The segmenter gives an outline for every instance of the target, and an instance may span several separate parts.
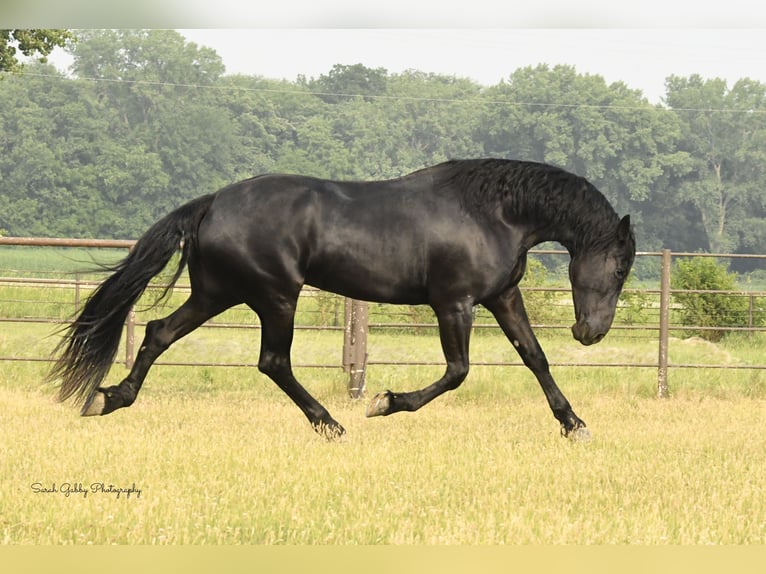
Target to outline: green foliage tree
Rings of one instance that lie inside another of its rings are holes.
[[[232,136],[236,141],[232,143],[229,152],[233,155],[229,158],[233,172],[232,180],[239,180],[257,174],[275,170],[276,159],[279,155],[280,143],[291,130],[289,121],[282,115],[278,101],[272,94],[297,90],[292,84],[284,81],[277,81],[241,75],[222,77],[217,83],[221,88],[216,95],[217,111],[229,115],[231,122]]]
[[[87,192],[94,185],[95,165],[100,145],[105,144],[105,124],[92,108],[87,86],[81,82],[66,81],[48,64],[32,64],[28,66],[35,74],[7,77],[0,85],[0,225],[13,234],[45,235],[54,234],[82,236],[92,223],[90,215],[98,210],[103,198]]]
[[[335,64],[328,74],[323,74],[309,82],[309,87],[313,92],[317,93],[322,100],[328,103],[342,103],[351,98],[361,97],[367,99],[371,97],[380,96],[385,93],[388,76],[386,68],[377,68],[373,69],[360,64],[349,65]]]
[[[13,72],[21,70],[24,65],[17,58],[17,52],[29,57],[36,57],[39,62],[46,63],[47,57],[55,47],[65,47],[69,41],[73,40],[73,35],[70,31],[58,29],[2,29],[0,33],[0,71]]]
[[[106,221],[125,219],[119,234],[136,237],[151,222],[184,201],[217,188],[233,178],[236,169],[232,162],[237,145],[235,125],[229,113],[223,113],[218,90],[210,89],[225,71],[221,59],[212,50],[187,43],[179,33],[169,30],[92,30],[84,33],[73,50],[74,59],[73,71],[82,77],[99,79],[93,88],[100,113],[109,123],[110,142],[98,156],[99,188],[112,208],[113,214]]]
[[[393,75],[389,81],[389,97],[385,106],[386,112],[385,116],[396,129],[388,138],[388,147],[392,163],[399,166],[399,173],[449,159],[481,156],[485,154],[483,142],[476,137],[480,118],[476,111],[481,108],[481,86],[468,79],[436,74],[430,74],[414,71]]]
[[[215,190],[226,183],[270,170],[344,179],[390,178],[451,158],[493,156],[552,162],[589,178],[605,193],[620,213],[631,213],[641,250],[669,247],[675,250],[726,249],[754,252],[766,251],[766,196],[763,192],[766,169],[764,86],[744,79],[728,91],[720,82],[672,78],[668,82],[668,108],[650,105],[639,92],[565,66],[539,66],[515,70],[505,82],[486,88],[468,79],[411,70],[395,74],[360,64],[335,66],[326,74],[293,82],[238,75],[228,77],[216,52],[189,42],[173,30],[83,30],[68,49],[74,57],[73,76],[64,76],[47,64],[28,63],[34,74],[8,75],[0,83],[0,228],[12,235],[50,235],[136,237],[164,213],[192,197]]]
[[[354,98],[332,107],[329,112],[333,121],[332,140],[347,150],[345,177],[362,178],[381,178],[396,177],[418,168],[452,158],[482,155],[481,145],[473,139],[476,121],[472,106],[479,93],[479,86],[470,81],[436,75],[408,72],[389,77],[384,97],[374,99]]]
[[[696,292],[694,293],[674,293],[674,299],[681,307],[680,313],[684,325],[712,328],[743,326],[747,325],[747,316],[748,302],[743,298],[722,293]],[[730,291],[736,289],[736,274],[729,272],[725,265],[716,262],[713,258],[693,257],[678,260],[673,267],[671,275],[671,284],[673,289],[689,291]],[[728,332],[723,329],[707,329],[686,332],[713,341],[720,341]]]
[[[691,160],[691,173],[681,181],[679,196],[696,208],[706,236],[708,249],[713,252],[734,252],[742,245],[766,247],[763,219],[766,215],[763,189],[766,185],[766,86],[748,79],[739,80],[730,90],[723,79],[706,80],[697,75],[686,78],[672,76],[666,81],[667,92],[666,101],[681,121],[682,137],[679,141],[679,149],[688,153]]]

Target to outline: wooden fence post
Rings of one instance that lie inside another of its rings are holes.
[[[75,297],[74,304],[74,313],[76,317],[80,313],[81,299],[80,273],[75,273],[75,288],[74,299]]]
[[[135,358],[135,354],[134,350],[135,346],[135,319],[136,319],[134,306],[132,307],[129,312],[126,324],[126,347],[125,364],[126,368],[131,369],[134,363]]]
[[[135,346],[135,325],[136,321],[135,306],[130,309],[126,322],[126,346],[125,365],[127,369],[132,369],[135,358],[135,354],[134,350]],[[133,247],[132,246],[128,249],[131,251]]]
[[[667,379],[668,367],[669,321],[670,293],[670,283],[671,251],[667,249],[662,249],[661,270],[660,309],[659,349],[658,370],[658,398],[666,398],[668,395],[668,383]]]
[[[360,398],[364,395],[367,357],[368,307],[366,302],[346,298],[344,306],[344,325],[343,368],[349,375],[348,391],[351,398],[356,399]]]

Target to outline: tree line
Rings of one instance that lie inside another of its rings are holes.
[[[651,105],[640,92],[619,81],[608,85],[602,77],[578,73],[574,67],[541,65],[517,69],[496,86],[482,86],[468,79],[413,70],[400,73],[365,66],[339,64],[318,77],[277,80],[256,76],[226,75],[223,61],[213,49],[196,45],[173,30],[91,30],[79,32],[67,48],[74,58],[70,74],[41,61],[27,64],[21,73],[3,73],[0,80],[0,231],[6,235],[136,238],[154,221],[183,202],[231,182],[263,172],[289,172],[338,179],[376,179],[394,177],[447,159],[489,156],[534,160],[556,164],[590,179],[611,201],[620,214],[631,213],[641,250],[669,249],[687,251],[766,253],[766,85],[744,78],[730,86],[719,78],[670,76],[662,105]]]

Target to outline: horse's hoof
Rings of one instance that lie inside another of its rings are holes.
[[[337,441],[344,437],[346,433],[345,429],[338,423],[333,424],[321,423],[314,426],[314,430],[328,441]]]
[[[106,407],[106,400],[105,395],[102,391],[97,391],[90,397],[81,410],[81,416],[93,416],[102,415]]]
[[[390,390],[376,394],[373,398],[366,411],[366,417],[382,416],[388,414],[391,407],[391,395]]]
[[[570,441],[580,443],[590,442],[592,440],[592,436],[589,430],[585,427],[578,427],[569,432],[566,436]]]

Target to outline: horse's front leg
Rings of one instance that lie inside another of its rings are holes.
[[[550,373],[548,361],[532,329],[524,307],[520,289],[513,287],[493,300],[484,302],[484,306],[491,312],[527,367],[534,373],[546,397],[555,418],[560,422],[562,435],[578,440],[586,440],[591,437],[584,421],[575,415],[569,402],[558,387]]]
[[[378,394],[373,398],[366,412],[367,417],[389,415],[401,411],[415,411],[445,392],[457,388],[466,378],[469,368],[469,341],[472,322],[472,300],[466,300],[444,305],[433,306],[439,325],[440,339],[447,364],[444,376],[432,384],[420,390],[403,393],[395,393],[389,390]]]

